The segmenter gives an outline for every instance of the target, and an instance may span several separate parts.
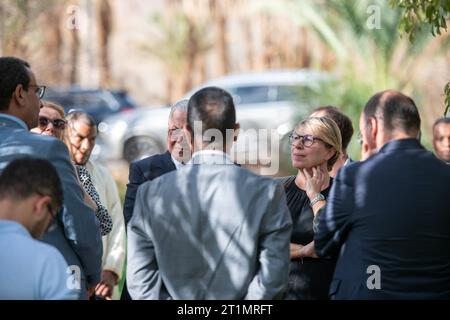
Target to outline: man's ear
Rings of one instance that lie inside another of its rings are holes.
[[[14,90],[12,100],[13,98],[16,102],[18,106],[22,107],[26,104],[25,97],[25,90],[22,84],[18,84]]]
[[[233,141],[235,142],[237,141],[240,129],[240,124],[238,123],[236,123],[234,128]]]
[[[370,127],[369,132],[370,136],[372,139],[372,141],[376,141],[376,138],[378,134],[379,128],[378,124],[378,120],[374,117],[370,117],[369,119]]]
[[[41,218],[50,213],[47,213],[47,207],[51,204],[52,200],[50,196],[46,195],[47,196],[38,196],[36,201],[34,203],[33,212],[34,216],[40,220]]]

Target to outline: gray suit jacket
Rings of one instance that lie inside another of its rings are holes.
[[[258,176],[236,165],[221,153],[196,153],[191,162],[181,169],[166,174],[139,187],[132,219],[128,226],[128,252],[127,279],[129,292],[134,299],[272,299],[281,297],[287,285],[289,262],[289,246],[292,224],[283,189],[279,184],[271,179]]]
[[[67,149],[63,142],[54,138],[30,133],[25,124],[17,118],[0,113],[0,172],[11,160],[24,156],[31,156],[44,158],[50,161],[56,168],[62,183],[64,195],[64,208],[58,216],[58,228],[44,236],[44,241],[55,246],[61,252],[69,266],[79,266],[81,272],[80,277],[81,287],[78,291],[80,298],[86,298],[86,284],[93,285],[100,281],[102,245],[98,220],[91,208],[84,203],[82,191],[75,175],[74,167],[71,163]],[[75,279],[78,277],[77,268],[72,268]]]

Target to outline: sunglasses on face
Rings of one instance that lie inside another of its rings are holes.
[[[62,119],[54,119],[54,120],[46,118],[41,116],[40,118],[39,116],[39,127],[43,129],[47,128],[48,124],[51,122],[54,128],[62,130],[65,129],[66,123],[66,121]]]

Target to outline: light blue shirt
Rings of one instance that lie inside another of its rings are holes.
[[[67,274],[68,266],[62,255],[56,248],[32,238],[29,232],[20,224],[14,221],[4,220],[0,220],[0,300],[52,300],[73,299],[77,298],[76,292],[69,290],[67,286],[68,272]]]

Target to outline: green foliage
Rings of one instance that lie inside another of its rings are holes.
[[[449,82],[445,85],[444,89],[445,99],[445,107],[446,107],[444,112],[444,116],[446,116],[450,108],[450,82]]]
[[[390,5],[393,7],[397,7],[403,9],[402,17],[399,23],[399,28],[401,32],[407,34],[411,42],[414,42],[417,32],[421,29],[423,25],[429,26],[432,36],[441,35],[443,30],[447,31],[447,20],[450,16],[450,0],[390,0]]]
[[[337,57],[336,71],[338,77],[336,82],[326,85],[321,89],[320,102],[314,102],[314,106],[331,104],[340,108],[352,119],[355,129],[355,133],[358,132],[359,115],[366,102],[374,93],[388,89],[394,89],[408,93],[413,93],[414,99],[418,100],[422,98],[422,91],[415,89],[415,79],[424,62],[429,61],[429,56],[447,50],[449,42],[444,40],[438,45],[426,50],[434,39],[426,30],[414,30],[414,42],[409,42],[399,36],[398,27],[404,17],[404,5],[410,5],[416,2],[425,3],[438,3],[433,0],[409,1],[396,1],[400,6],[390,7],[388,1],[382,0],[331,0],[325,1],[305,0],[263,1],[272,14],[283,15],[299,25],[308,27]],[[359,159],[360,153],[360,148],[356,141],[356,133],[347,151],[353,159]],[[374,27],[370,24],[371,18],[379,20],[379,27]],[[445,0],[438,4],[448,3],[450,0]],[[431,15],[430,8],[427,14]]]
[[[213,48],[205,34],[207,34],[207,26],[192,21],[185,12],[179,10],[172,13],[163,15],[158,13],[153,15],[150,20],[151,24],[154,28],[150,41],[146,42],[142,47],[144,51],[154,56],[162,62],[169,72],[176,74],[182,71],[186,62],[186,58],[194,45],[196,52],[203,54]]]

